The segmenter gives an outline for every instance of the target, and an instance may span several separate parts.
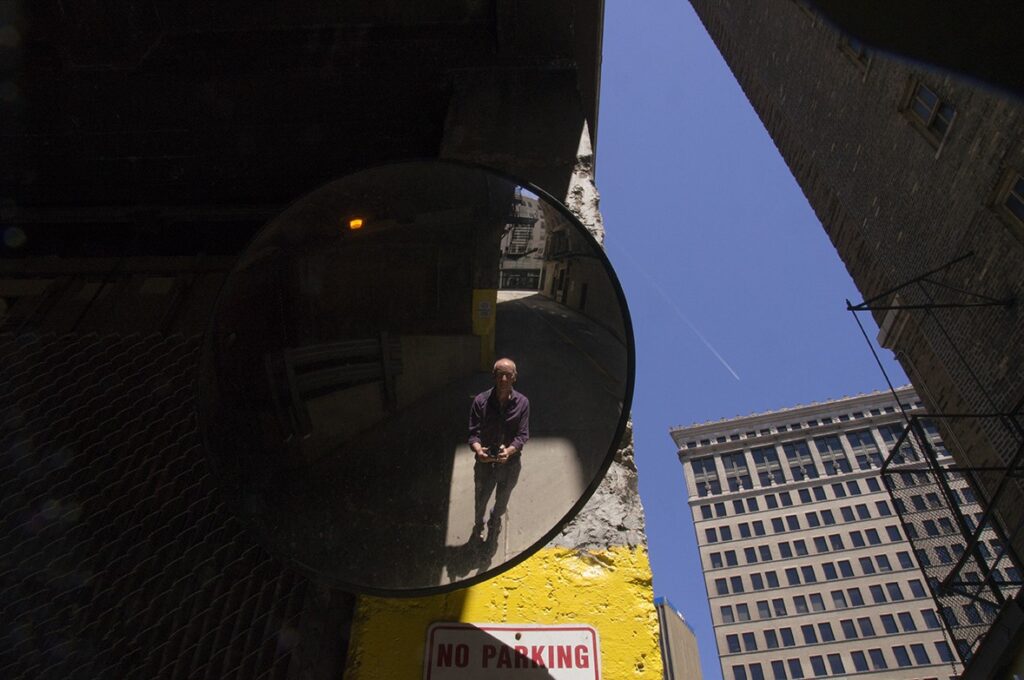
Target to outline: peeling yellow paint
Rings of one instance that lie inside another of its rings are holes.
[[[445,595],[410,599],[360,598],[353,627],[345,680],[417,680],[423,677],[423,654],[427,628],[435,621],[554,624],[572,622],[592,624],[600,637],[602,678],[609,680],[628,678],[662,678],[662,666],[657,637],[657,615],[654,608],[650,566],[645,548],[614,547],[591,552],[547,547],[516,567],[484,583]]]

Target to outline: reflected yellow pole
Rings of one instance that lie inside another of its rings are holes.
[[[497,299],[497,289],[472,289],[472,316],[473,334],[480,337],[480,371],[490,371],[495,360],[496,313]]]

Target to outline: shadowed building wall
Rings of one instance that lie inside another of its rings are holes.
[[[723,3],[693,0],[692,4],[788,165],[882,329],[879,340],[896,355],[931,413],[966,416],[938,421],[955,459],[964,466],[985,469],[975,474],[983,504],[993,506],[1018,555],[1024,553],[1022,488],[1019,477],[1006,478],[1006,469],[1018,462],[1023,438],[1020,413],[1024,394],[1024,317],[1020,314],[1024,268],[1024,108],[1019,101],[966,80],[876,54],[855,40],[845,38],[801,2]]]

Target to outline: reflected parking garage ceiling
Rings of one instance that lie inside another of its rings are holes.
[[[313,576],[348,590],[389,595],[418,595],[467,585],[505,570],[545,544],[579,510],[598,485],[622,438],[632,392],[632,335],[621,289],[599,245],[563,206],[541,192],[480,168],[431,160],[378,167],[347,176],[310,193],[269,223],[242,254],[221,292],[204,344],[199,385],[200,423],[210,463],[234,510],[267,548]]]

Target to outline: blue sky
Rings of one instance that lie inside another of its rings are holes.
[[[646,512],[656,596],[665,596],[681,610],[697,634],[705,680],[721,677],[680,464],[667,430],[672,426],[714,420],[881,389],[886,385],[844,301],[861,299],[839,258],[753,109],[686,0],[611,1],[606,4],[597,165],[608,252],[625,290],[632,314],[637,348],[637,374],[633,413],[641,495]],[[885,351],[889,374],[901,384],[907,380]]]

